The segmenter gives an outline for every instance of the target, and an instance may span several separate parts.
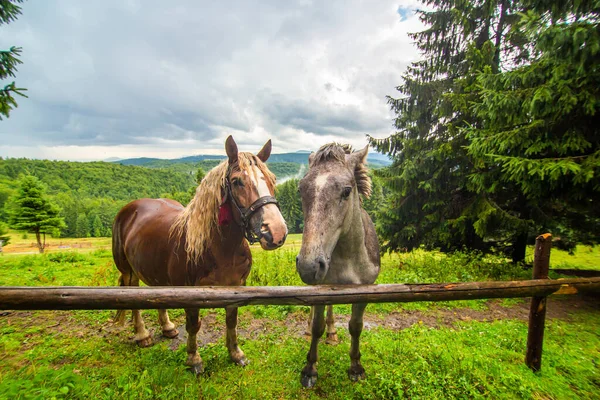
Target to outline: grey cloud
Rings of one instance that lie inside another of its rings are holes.
[[[289,99],[281,95],[268,93],[262,97],[263,108],[265,115],[283,126],[289,126],[319,135],[329,135],[333,134],[342,135],[346,134],[355,135],[361,135],[374,130],[379,130],[388,123],[384,120],[368,118],[361,114],[359,108],[353,105],[326,105],[301,99]]]
[[[406,46],[406,40],[380,31],[388,25],[391,30],[400,18],[397,3],[327,2],[212,2],[183,1],[167,6],[161,1],[109,0],[101,1],[50,0],[23,3],[23,14],[18,21],[1,27],[0,48],[18,44],[23,47],[23,63],[17,75],[17,84],[29,89],[29,99],[19,99],[20,106],[0,127],[0,137],[3,144],[19,146],[40,145],[108,145],[153,143],[188,139],[205,142],[225,136],[230,130],[243,137],[239,141],[261,146],[265,138],[252,132],[262,131],[287,140],[289,135],[309,134],[356,138],[375,132],[386,132],[390,125],[385,97],[398,84],[403,67],[410,61],[398,47]],[[361,102],[341,102],[329,96],[344,96]]]

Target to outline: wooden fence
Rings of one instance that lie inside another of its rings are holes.
[[[548,280],[551,237],[548,233],[537,238],[534,256],[533,280],[519,281],[453,283],[441,284],[400,284],[341,286],[324,285],[320,286],[226,287],[0,287],[0,310],[55,310],[191,308],[215,308],[229,306],[264,305],[303,305],[431,301],[466,300],[496,298],[532,297],[530,312],[526,364],[535,371],[540,370],[547,296],[556,294],[569,295],[580,293],[600,293],[600,278],[585,278]]]

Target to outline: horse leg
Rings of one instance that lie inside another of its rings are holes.
[[[359,348],[359,341],[363,326],[363,316],[367,304],[352,304],[352,314],[349,323],[349,330],[351,337],[351,345],[350,354],[351,364],[348,373],[350,380],[357,381],[365,378],[365,371],[360,362],[361,354]]]
[[[306,332],[305,330],[305,335],[310,336],[311,336],[312,332],[312,323],[314,316],[314,306],[311,306],[308,320],[308,326]]]
[[[134,309],[136,310],[132,310],[133,317],[134,331],[135,331],[134,340],[138,345],[140,347],[147,347],[151,346],[153,342],[152,337],[149,332],[145,327],[143,319],[141,315],[140,310]]]
[[[197,375],[201,374],[204,369],[202,360],[198,352],[197,334],[200,329],[200,322],[198,309],[186,309],[186,330],[188,334],[187,350],[188,356],[185,364]]]
[[[326,339],[326,344],[334,345],[338,343],[338,338],[335,326],[335,322],[333,314],[333,306],[328,304],[327,308],[326,327],[327,334]]]
[[[230,357],[233,362],[241,366],[244,366],[248,364],[248,361],[243,352],[238,346],[237,333],[237,327],[238,307],[226,307],[226,328],[227,326],[226,335],[226,345],[229,352]]]
[[[153,342],[152,337],[149,332],[146,328],[143,319],[139,310],[132,310],[132,316],[134,328],[135,335],[134,336],[134,340],[138,345],[140,347],[147,347],[151,346]],[[129,286],[139,286],[139,279],[136,275],[132,274],[128,274],[127,278],[123,273],[123,283]]]
[[[166,309],[158,309],[159,322],[162,328],[162,336],[169,338],[174,338],[178,336],[178,331],[175,326],[170,320]]]
[[[316,383],[318,375],[316,365],[317,360],[318,362],[318,344],[320,337],[325,333],[325,321],[324,314],[325,306],[321,305],[313,306],[314,311],[314,315],[312,323],[311,340],[311,344],[309,352],[307,356],[307,363],[302,371],[301,378],[301,384],[307,388],[312,388]]]

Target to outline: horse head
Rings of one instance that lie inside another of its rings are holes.
[[[305,219],[302,246],[297,261],[297,270],[302,280],[308,284],[320,284],[328,274],[332,255],[341,235],[351,235],[353,226],[361,214],[360,198],[359,193],[370,195],[370,181],[366,173],[365,163],[368,151],[368,147],[356,152],[352,153],[350,147],[346,145],[329,144],[324,146],[316,153],[312,153],[309,159],[309,169],[306,175],[299,183],[299,189],[302,201],[302,206]]]
[[[261,150],[255,155],[247,153],[238,153],[238,149],[233,137],[229,136],[226,141],[225,147],[228,158],[228,168],[225,180],[225,194],[224,203],[229,200],[232,207],[233,219],[243,230],[250,243],[259,242],[263,249],[268,250],[280,247],[285,241],[288,232],[285,221],[279,209],[274,193],[275,178],[267,168],[265,164],[271,153],[271,140],[267,141]]]

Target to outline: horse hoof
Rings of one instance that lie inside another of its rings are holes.
[[[137,340],[136,341],[137,345],[142,348],[148,347],[152,346],[153,343],[152,336],[149,336],[143,339]]]
[[[301,377],[301,382],[302,386],[309,389],[314,387],[316,384],[318,375],[304,375],[304,373]]]
[[[201,375],[204,371],[204,367],[202,363],[200,364],[193,365],[188,367],[192,373],[194,373],[195,376],[197,376]]]
[[[173,330],[163,331],[162,334],[163,336],[170,339],[174,338],[178,336],[179,332],[177,329],[171,329]]]
[[[236,364],[243,367],[247,366],[249,363],[249,361],[245,356],[239,359],[233,360],[235,364]]]
[[[325,343],[329,345],[337,345],[339,341],[338,338],[337,333],[328,333],[326,338]]]
[[[364,368],[360,367],[353,367],[349,368],[348,373],[349,378],[352,382],[356,382],[360,380],[365,380],[366,376]]]

